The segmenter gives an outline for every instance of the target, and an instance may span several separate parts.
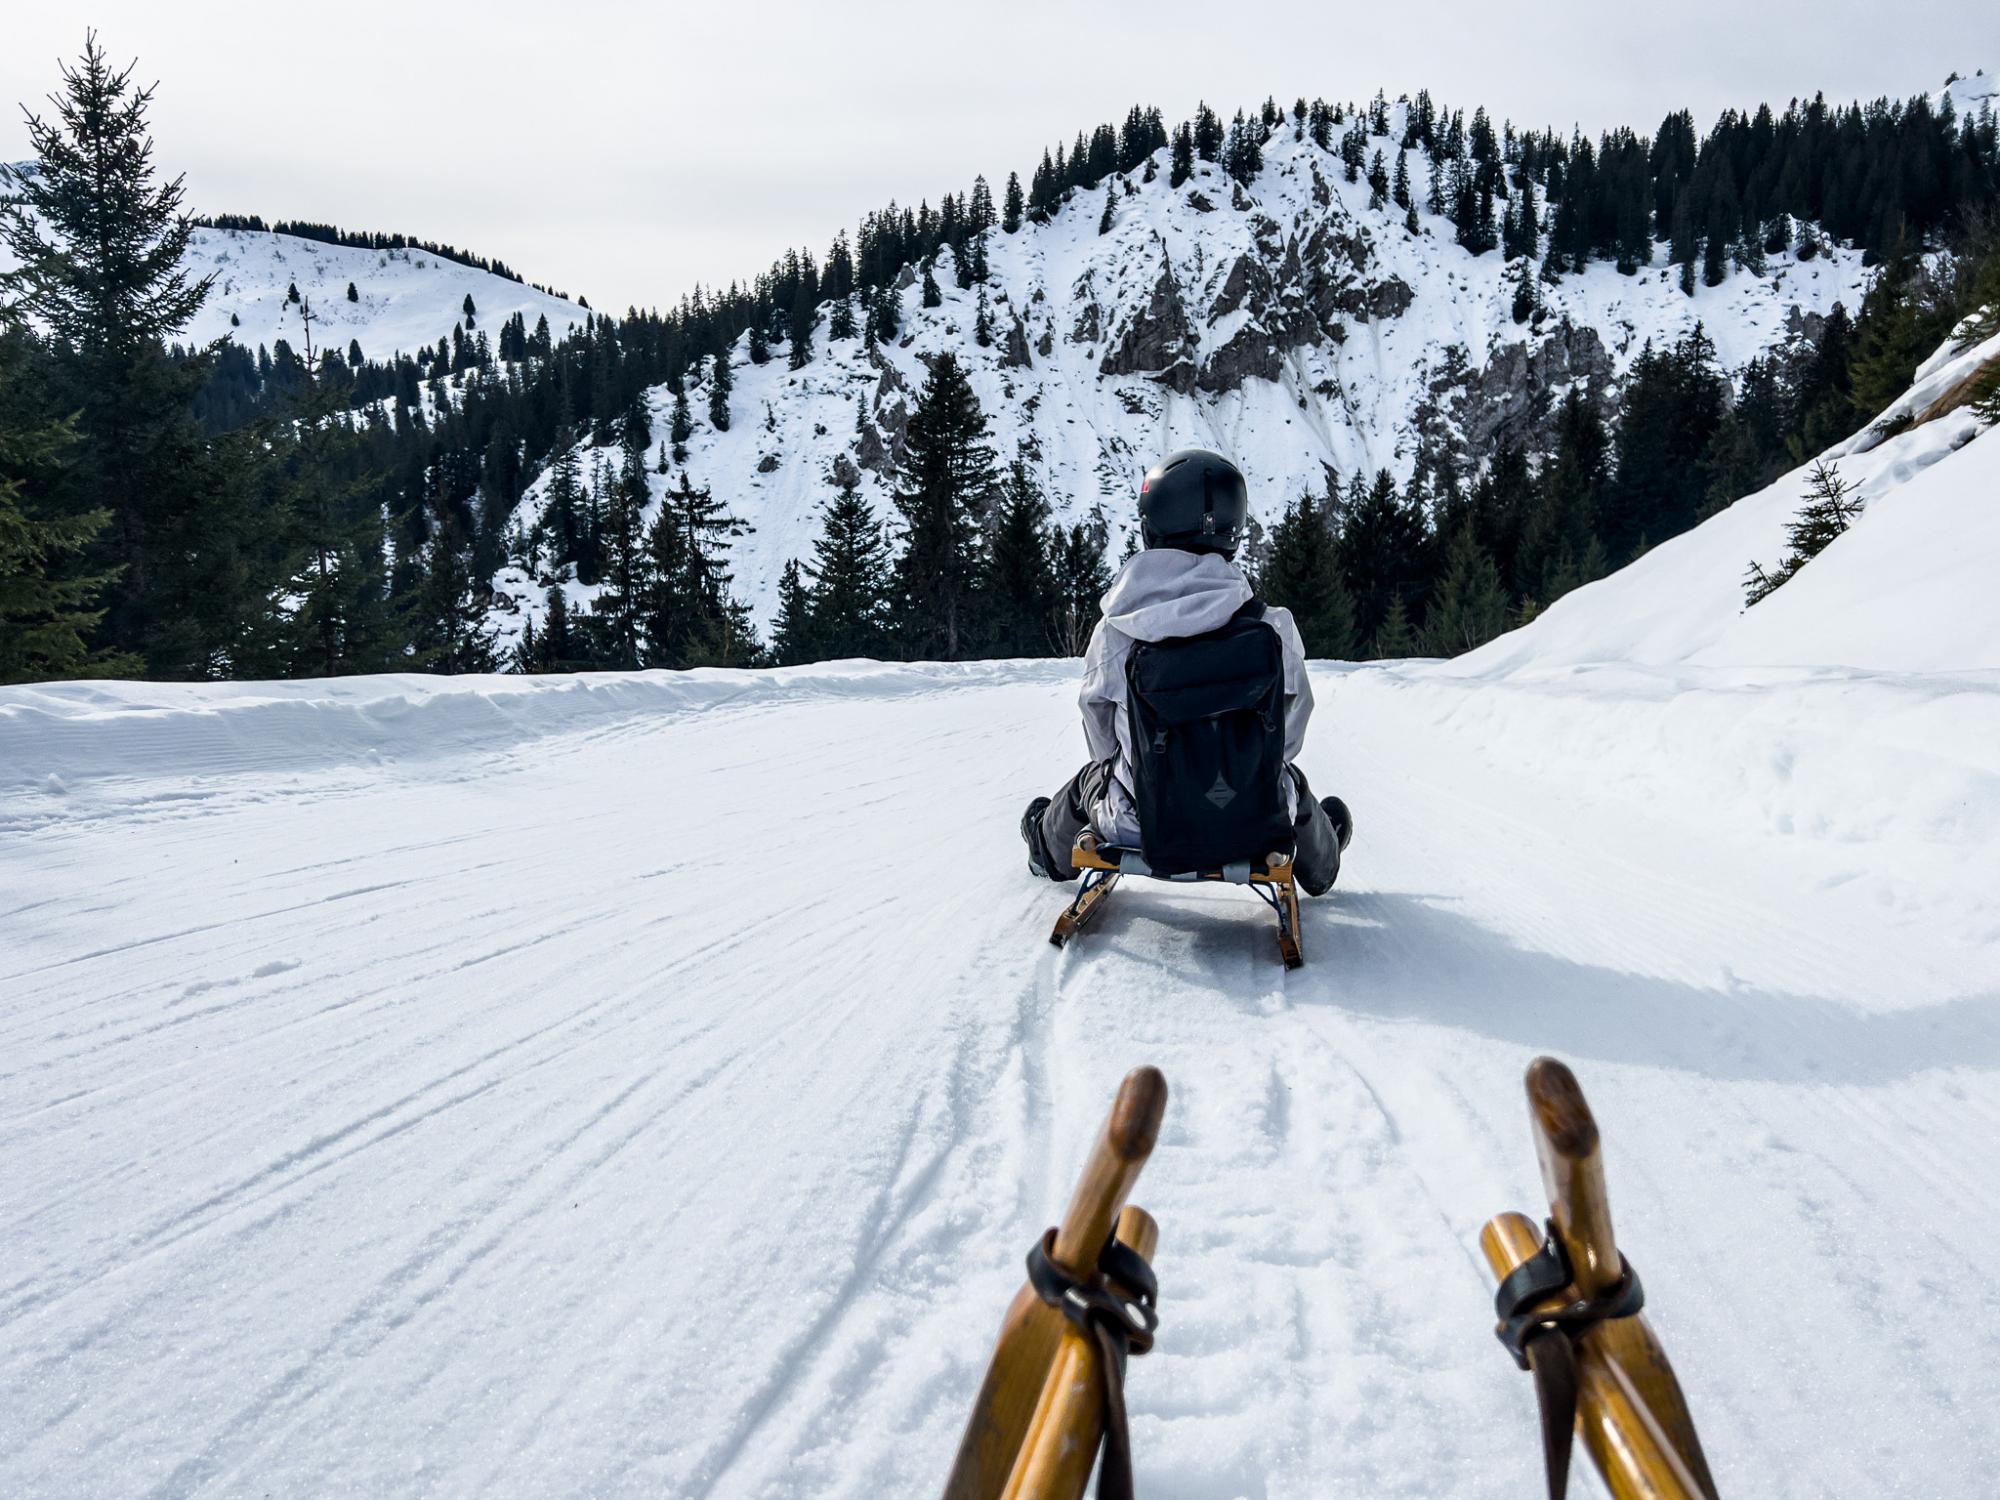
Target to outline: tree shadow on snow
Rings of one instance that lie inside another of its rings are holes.
[[[1830,997],[1737,985],[1723,989],[1587,964],[1527,947],[1455,910],[1450,897],[1414,893],[1339,890],[1305,905],[1302,926],[1308,965],[1286,984],[1290,1004],[1334,1006],[1356,1015],[1458,1028],[1506,1043],[1580,1059],[1684,1069],[1723,1079],[1797,1083],[1876,1084],[1936,1068],[2000,1066],[2000,990],[1988,989],[1921,1006],[1873,1012]]]

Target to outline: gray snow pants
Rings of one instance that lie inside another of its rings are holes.
[[[1113,773],[1113,759],[1085,765],[1051,800],[1042,816],[1040,830],[1052,880],[1064,882],[1076,879],[1079,871],[1070,862],[1076,837],[1090,822],[1089,808],[1100,800]],[[1341,853],[1337,835],[1326,812],[1313,795],[1303,773],[1294,765],[1287,767],[1296,784],[1298,810],[1295,822],[1295,873],[1303,892],[1316,897],[1332,887],[1338,874]]]

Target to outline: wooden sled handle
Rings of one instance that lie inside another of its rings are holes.
[[[1083,1494],[1103,1437],[1103,1390],[1099,1347],[1067,1323],[1001,1500],[1073,1500]],[[1120,1213],[1116,1238],[1150,1261],[1158,1241],[1158,1226],[1149,1213],[1129,1204]]]
[[[1716,1490],[1683,1393],[1662,1345],[1643,1314],[1599,1322],[1579,1340],[1579,1435],[1617,1500],[1715,1500]],[[1618,1283],[1624,1268],[1612,1225],[1598,1126],[1573,1071],[1555,1058],[1539,1057],[1529,1066],[1525,1080],[1531,1127],[1554,1228],[1572,1270],[1576,1295],[1597,1298]],[[1532,1222],[1518,1213],[1495,1216],[1481,1231],[1481,1249],[1498,1280],[1541,1249],[1542,1235]]]
[[[1069,1323],[1025,1285],[1009,1307],[943,1493],[946,1500],[999,1500],[1022,1453]],[[1145,1065],[1128,1073],[1088,1157],[1058,1229],[1050,1258],[1075,1279],[1095,1271],[1097,1258],[1125,1206],[1126,1199],[1157,1142],[1169,1090],[1158,1069]],[[1153,1221],[1135,1208],[1134,1228]]]
[[[1123,1080],[1111,1110],[1092,1149],[1058,1229],[1051,1259],[1073,1277],[1091,1273],[1129,1194],[1157,1142],[1167,1100],[1167,1083],[1157,1068],[1146,1065],[1132,1070]]]

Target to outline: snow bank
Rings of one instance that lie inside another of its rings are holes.
[[[631,720],[668,718],[745,705],[845,696],[890,697],[990,681],[1000,675],[1061,681],[1075,674],[1075,663],[888,664],[858,660],[767,671],[707,669],[528,677],[388,675],[289,683],[66,683],[0,688],[0,796],[16,809],[30,795],[67,795],[106,777],[215,776],[347,765],[363,766],[484,749]]]

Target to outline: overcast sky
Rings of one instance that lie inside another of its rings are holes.
[[[1705,129],[1722,108],[1823,90],[1836,100],[1934,89],[1951,70],[2000,69],[2000,11],[1993,0],[1690,0],[1639,6],[1608,0],[1544,0],[1528,6],[1445,0],[1382,4],[1011,3],[1006,5],[769,3],[619,4],[607,0],[351,3],[306,7],[197,0],[20,0],[0,30],[0,101],[38,106],[93,25],[114,57],[160,85],[152,118],[161,164],[187,174],[190,206],[411,233],[502,258],[532,279],[588,295],[598,308],[668,304],[696,284],[753,275],[791,243],[823,249],[835,230],[892,198],[907,203],[1032,168],[1044,147],[1140,102],[1159,105],[1172,126],[1203,97],[1227,114],[1267,96],[1344,99],[1430,87],[1442,101],[1530,124],[1654,127],[1667,109],[1688,106]],[[26,155],[26,130],[12,109],[0,124],[0,160]]]

